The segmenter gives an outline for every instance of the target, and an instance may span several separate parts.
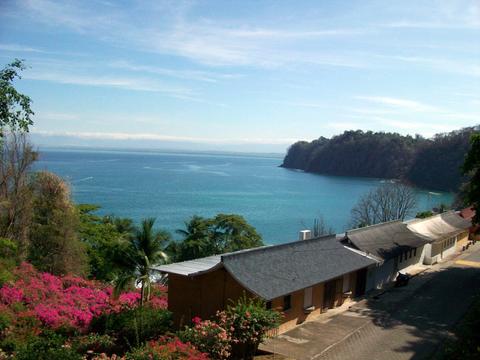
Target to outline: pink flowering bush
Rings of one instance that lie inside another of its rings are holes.
[[[53,329],[64,328],[82,332],[86,332],[92,319],[106,313],[116,313],[135,308],[139,305],[140,294],[136,291],[121,294],[116,300],[112,296],[112,288],[102,283],[73,276],[55,276],[51,274],[37,271],[33,266],[27,263],[22,263],[14,272],[15,280],[4,285],[0,290],[0,305],[5,306],[18,317],[22,317],[22,312],[27,311],[39,320],[45,326]],[[167,307],[166,295],[157,295],[152,298],[152,306],[158,309],[163,309]],[[161,294],[166,294],[166,289],[162,289]]]
[[[201,352],[189,343],[186,343],[175,337],[163,337],[157,340],[149,342],[145,347],[126,354],[125,359],[128,360],[200,360],[208,360],[209,358],[207,354]]]
[[[235,358],[249,359],[253,358],[259,344],[266,338],[268,331],[277,327],[280,322],[281,315],[277,311],[266,309],[264,302],[258,299],[250,298],[244,296],[240,298],[236,304],[228,306],[226,311],[218,312],[217,316],[219,324],[229,331],[232,344],[232,351]]]
[[[212,359],[227,359],[230,355],[231,348],[230,341],[230,336],[228,331],[218,323],[210,320],[206,320],[202,321],[200,318],[196,317],[192,319],[193,325],[192,327],[186,327],[183,331],[179,332],[179,336],[182,341],[191,343],[198,349],[203,352],[208,353]]]
[[[138,348],[121,356],[114,354],[110,356],[106,354],[101,354],[92,358],[92,360],[208,360],[209,358],[207,354],[201,352],[189,343],[185,343],[175,337],[162,337],[157,340],[147,343],[144,347]]]

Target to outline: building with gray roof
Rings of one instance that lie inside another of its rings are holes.
[[[303,320],[342,303],[346,298],[365,292],[366,268],[374,265],[378,262],[372,257],[343,245],[338,240],[334,234],[280,245],[268,246],[167,265],[159,266],[156,270],[169,275],[169,308],[174,314],[174,322],[179,325],[190,321],[193,316],[207,318],[244,294],[260,298],[267,301],[267,305],[283,310],[286,315],[281,329],[286,329]]]
[[[367,290],[382,288],[390,283],[395,279],[399,272],[408,272],[408,268],[413,265],[422,264],[424,246],[428,243],[428,239],[409,230],[406,224],[398,220],[347,231],[342,242],[347,245],[360,250],[374,257],[379,260],[377,266],[369,268],[367,276]]]
[[[423,219],[414,219],[406,222],[408,229],[417,235],[422,237],[428,240],[428,245],[425,246],[425,251],[424,262],[427,264],[433,264],[453,254],[468,242],[468,235],[471,222],[463,218],[454,211],[449,211]]]

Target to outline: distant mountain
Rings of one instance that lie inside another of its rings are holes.
[[[431,139],[426,139],[420,136],[404,136],[396,133],[353,131],[347,131],[330,139],[322,137],[311,142],[299,141],[290,147],[281,166],[287,168],[299,169],[309,172],[341,176],[354,176],[399,179],[409,182],[417,186],[434,190],[457,191],[462,183],[466,180],[461,173],[460,167],[469,148],[469,138],[476,128],[471,127],[452,132],[436,135]]]

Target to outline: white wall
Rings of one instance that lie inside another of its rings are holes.
[[[433,254],[432,251],[432,245],[428,244],[424,247],[429,247],[425,255],[424,262],[425,264],[430,265],[434,264],[443,259],[456,253],[457,236],[451,238],[445,239],[441,241],[440,249],[442,249]],[[445,248],[443,245],[445,243]]]
[[[426,244],[424,247],[424,258],[423,263],[426,265],[431,265],[437,262],[438,261],[437,256],[432,257],[432,245],[430,244]]]
[[[412,250],[411,257],[409,251],[407,251],[407,258],[402,254],[403,255],[397,257],[398,261],[397,265],[398,271],[402,272],[402,270],[408,267],[413,265],[422,264],[425,253],[424,252],[424,246],[420,246],[416,250]],[[400,258],[401,256],[401,260],[400,262]]]
[[[456,243],[457,237],[455,237],[453,243],[450,243],[449,247],[446,247],[443,251],[442,255],[442,259],[443,259],[451,255],[455,254],[456,250]],[[446,242],[446,240],[443,241]]]
[[[407,251],[407,256],[405,257],[404,253],[397,257],[384,262],[383,264],[375,266],[369,268],[367,274],[367,283],[366,290],[379,289],[384,287],[395,280],[399,272],[409,272],[404,270],[413,265],[422,264],[427,252],[426,246],[422,246],[411,252]]]

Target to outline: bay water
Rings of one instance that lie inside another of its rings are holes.
[[[137,222],[146,217],[155,217],[158,226],[172,232],[183,227],[184,222],[194,215],[210,217],[220,213],[233,213],[242,215],[256,228],[267,244],[277,244],[297,239],[298,230],[312,227],[314,219],[322,216],[326,224],[338,233],[349,229],[351,209],[362,195],[387,181],[380,179],[326,176],[281,168],[282,155],[260,155],[118,150],[40,148],[40,160],[35,164],[35,169],[52,171],[65,179],[70,183],[74,200],[78,203],[89,203],[101,206],[99,213],[133,218]],[[425,189],[417,189],[417,211],[427,210],[441,203],[450,203],[454,197],[449,193],[431,192]]]

